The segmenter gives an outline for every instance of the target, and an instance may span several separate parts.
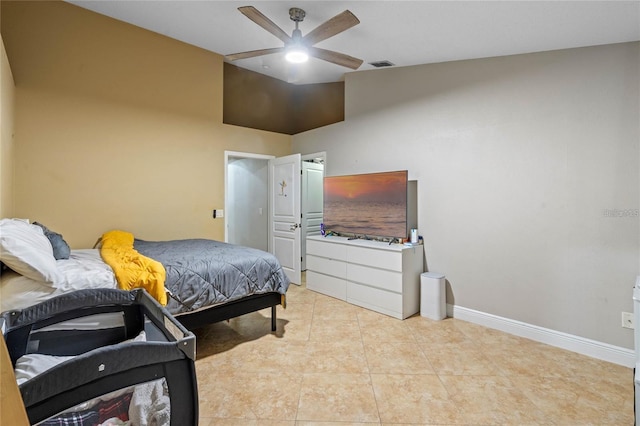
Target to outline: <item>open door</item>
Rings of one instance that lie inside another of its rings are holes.
[[[293,283],[301,285],[301,206],[300,202],[301,182],[301,154],[294,154],[287,156],[269,160],[269,182],[271,203],[269,208],[270,228],[269,251],[276,256],[289,280]]]

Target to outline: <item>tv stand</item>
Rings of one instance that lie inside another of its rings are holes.
[[[423,271],[423,245],[410,246],[363,239],[351,240],[346,237],[333,236],[329,237],[311,236],[307,238],[307,263],[306,284],[307,288],[399,319],[404,319],[420,311],[420,275]]]

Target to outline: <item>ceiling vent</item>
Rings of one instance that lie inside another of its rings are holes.
[[[394,66],[395,64],[387,60],[381,60],[383,61],[370,62],[369,64],[377,68],[387,67]]]

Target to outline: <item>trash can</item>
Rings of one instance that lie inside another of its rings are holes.
[[[434,272],[426,272],[421,274],[421,297],[420,310],[421,316],[436,320],[441,320],[446,318],[446,300],[445,279],[445,275]]]

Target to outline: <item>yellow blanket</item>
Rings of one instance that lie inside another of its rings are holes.
[[[100,252],[102,258],[113,270],[120,288],[126,290],[142,287],[160,303],[164,306],[167,304],[167,297],[164,285],[166,277],[166,272],[162,264],[137,252],[133,246],[134,238],[133,234],[123,231],[113,230],[102,235]]]

